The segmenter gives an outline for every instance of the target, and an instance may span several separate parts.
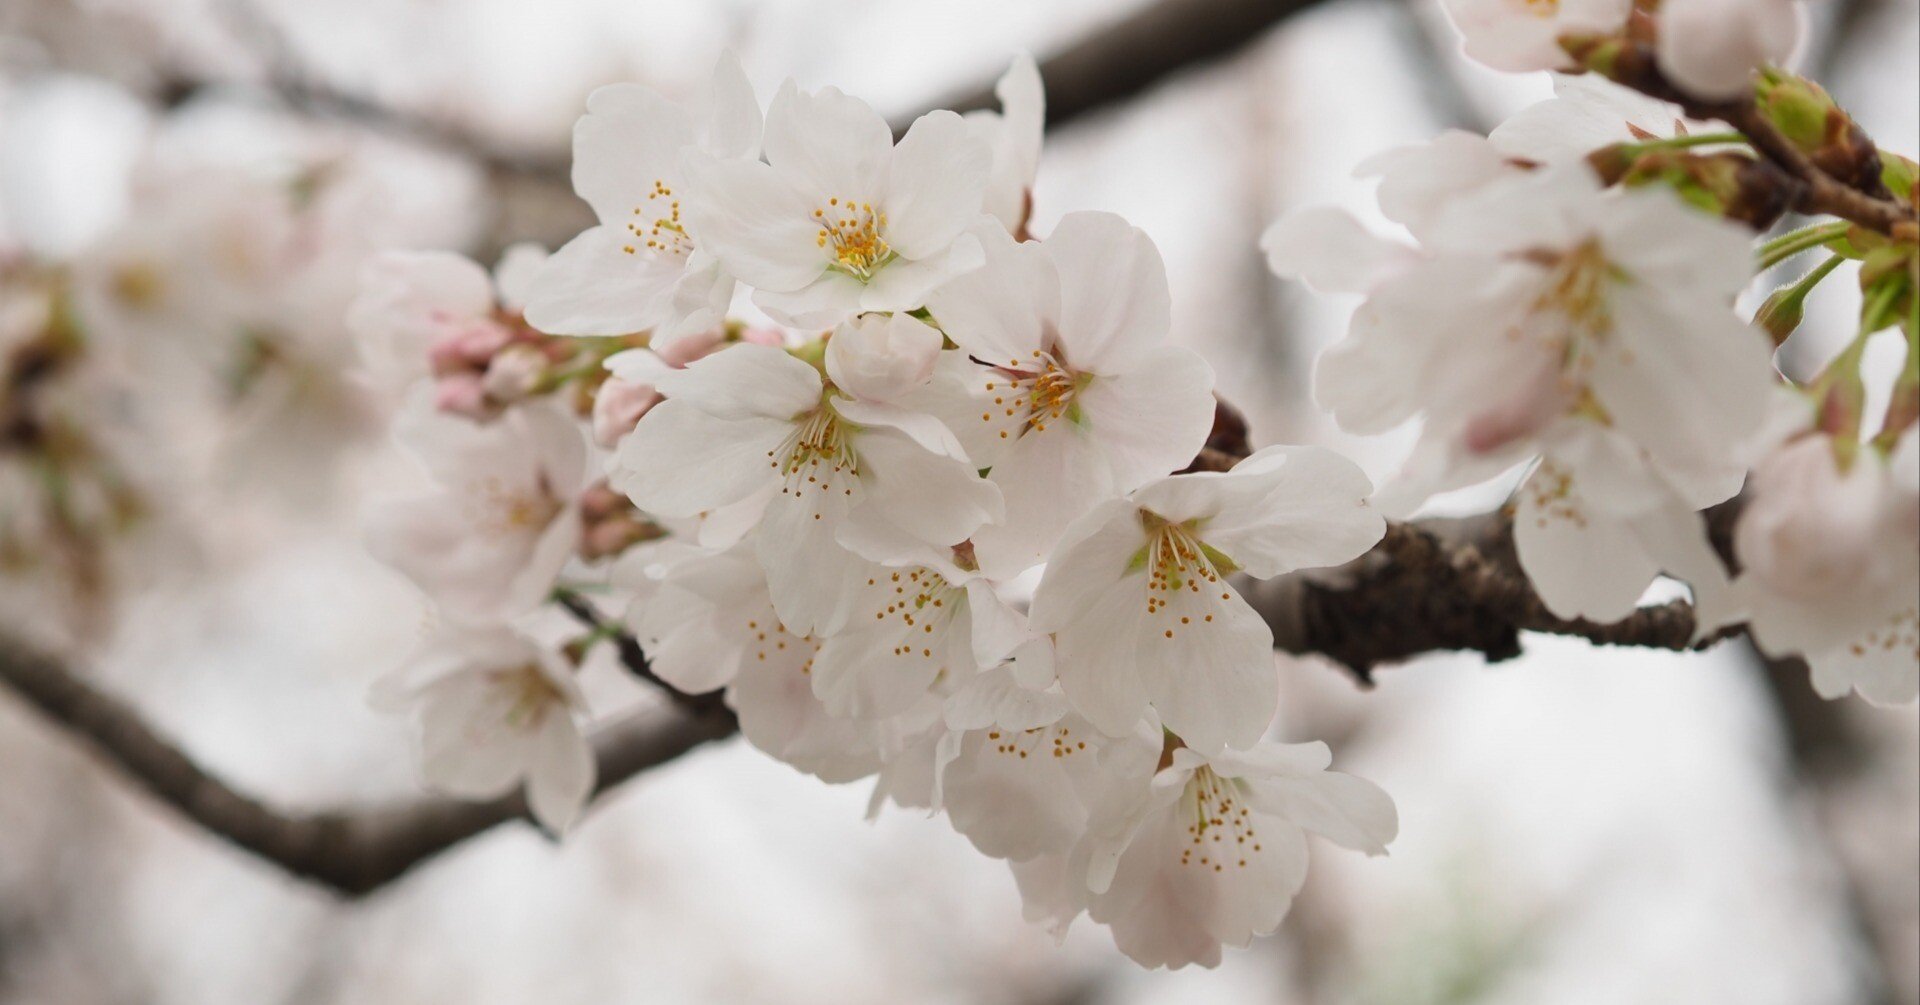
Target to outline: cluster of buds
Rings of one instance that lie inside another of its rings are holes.
[[[672,341],[651,352],[621,352],[607,358],[597,383],[590,381],[582,386],[591,391],[592,399],[586,409],[591,415],[591,432],[597,445],[611,450],[662,397],[655,388],[655,381],[662,373],[680,369],[732,343],[746,343],[775,346],[782,344],[783,337],[779,331],[766,328],[749,328],[738,323],[731,323]]]
[[[556,370],[578,354],[580,346],[572,340],[556,339],[533,330],[515,313],[497,309],[491,317],[470,318],[433,340],[427,353],[434,382],[434,400],[438,409],[478,420],[494,418],[506,407],[553,388]]]

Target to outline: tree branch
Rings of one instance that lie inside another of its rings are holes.
[[[70,673],[59,661],[0,636],[0,679],[55,725],[88,741],[105,760],[130,780],[195,825],[288,872],[347,895],[366,895],[447,849],[507,821],[529,819],[521,792],[478,804],[437,798],[396,805],[306,814],[282,811],[231,788],[154,730],[133,707]],[[692,716],[663,710],[605,729],[595,740],[601,793],[647,769],[671,760],[704,743],[731,735],[737,729],[731,714],[709,713]]]
[[[1340,569],[1241,584],[1247,599],[1272,627],[1279,650],[1328,656],[1368,683],[1376,667],[1438,650],[1474,650],[1495,661],[1519,655],[1519,631],[1539,631],[1581,637],[1597,643],[1682,650],[1701,648],[1735,632],[1695,640],[1692,608],[1683,600],[1641,609],[1621,622],[1604,625],[1558,618],[1547,611],[1513,561],[1509,520],[1499,513],[1488,517],[1393,524],[1374,551]],[[85,738],[119,772],[199,827],[291,873],[347,895],[370,894],[438,853],[503,823],[528,817],[524,797],[518,793],[480,804],[430,798],[409,804],[307,814],[282,811],[235,790],[154,730],[132,706],[75,676],[59,661],[0,636],[0,679],[60,728]],[[596,736],[601,793],[702,744],[734,734],[738,722],[717,693],[696,696],[680,693],[653,674],[636,640],[612,627],[582,598],[563,593],[561,601],[583,624],[610,632],[629,670],[660,688],[679,709],[637,717]],[[1230,456],[1216,449],[1209,454],[1214,463],[1230,464]]]
[[[1054,53],[1038,64],[1047,92],[1047,128],[1051,129],[1135,96],[1184,69],[1231,54],[1260,37],[1265,29],[1323,0],[1160,0]],[[250,11],[237,27],[258,51],[264,69],[258,82],[218,81],[182,71],[164,78],[159,101],[170,108],[222,87],[259,87],[289,109],[306,116],[351,122],[381,133],[414,140],[467,157],[495,176],[569,186],[569,152],[511,149],[464,123],[387,105],[368,96],[347,92],[306,71],[269,23]],[[998,107],[990,82],[967,89],[937,107],[964,111]],[[895,134],[902,132],[918,113],[898,121]]]
[[[1046,93],[1046,128],[1054,129],[1106,107],[1132,98],[1180,71],[1228,55],[1259,39],[1266,29],[1295,14],[1314,6],[1322,0],[1160,0],[1048,56],[1038,64]],[[991,82],[959,93],[925,110],[940,108],[963,112],[999,107]],[[918,113],[895,121],[896,136],[916,117]]]
[[[1648,42],[1626,42],[1608,74],[1616,83],[1679,106],[1690,118],[1723,120],[1747,137],[1756,151],[1791,177],[1800,188],[1794,193],[1793,208],[1808,215],[1832,215],[1886,235],[1920,226],[1920,210],[1906,207],[1888,197],[1879,180],[1879,161],[1871,141],[1855,126],[1850,140],[1853,156],[1845,177],[1839,177],[1789,140],[1748,96],[1732,101],[1709,101],[1693,96],[1671,82],[1660,70]]]

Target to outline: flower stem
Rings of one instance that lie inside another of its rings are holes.
[[[1748,141],[1742,133],[1730,131],[1696,134],[1654,139],[1627,144],[1626,148],[1635,153],[1663,150],[1692,148],[1701,146],[1734,144],[1745,145]]]
[[[1765,270],[1797,254],[1825,244],[1837,238],[1844,236],[1850,224],[1844,221],[1833,221],[1828,223],[1818,224],[1784,234],[1763,243],[1758,249],[1758,270]]]

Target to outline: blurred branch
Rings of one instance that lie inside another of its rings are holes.
[[[1047,93],[1047,127],[1051,129],[1137,95],[1178,71],[1231,54],[1260,37],[1263,30],[1322,0],[1159,0],[1039,62]],[[258,83],[214,80],[188,73],[174,73],[162,83],[162,106],[173,107],[223,87],[258,86],[295,113],[350,122],[387,134],[421,142],[470,158],[497,178],[532,180],[563,186],[569,185],[570,153],[510,149],[467,125],[399,108],[340,89],[306,70],[273,25],[243,3],[228,4],[237,33],[250,40],[264,66]],[[962,111],[998,107],[990,82],[963,92],[938,106]],[[896,128],[903,131],[910,115]]]
[[[260,64],[260,79],[253,84],[217,81],[179,72],[162,78],[159,97],[163,108],[176,107],[221,87],[255,86],[267,92],[292,111],[312,118],[344,120],[397,138],[427,145],[468,158],[497,179],[522,178],[568,186],[571,154],[565,151],[534,152],[509,149],[471,126],[450,119],[413,112],[340,89],[313,71],[277,23],[250,0],[230,0],[218,6],[230,30]]]
[[[1228,55],[1259,39],[1265,30],[1292,15],[1315,6],[1321,0],[1159,0],[1043,59],[1038,65],[1046,90],[1046,127],[1052,130],[1105,107],[1126,101],[1180,71]],[[991,82],[959,93],[933,106],[962,112],[999,107]],[[917,114],[896,121],[896,133],[902,132]]]
[[[518,793],[478,804],[437,798],[392,806],[306,814],[282,811],[235,790],[155,731],[132,706],[73,675],[64,664],[8,638],[0,638],[0,679],[62,730],[82,737],[119,772],[197,826],[293,874],[351,896],[375,891],[432,857],[504,822],[529,818],[524,796]],[[713,713],[691,716],[676,712],[642,716],[603,731],[596,739],[600,793],[707,742],[733,734],[736,727],[731,714]]]
[[[1439,127],[1488,134],[1495,125],[1462,81],[1446,47],[1457,46],[1457,38],[1451,25],[1436,8],[1403,3],[1390,3],[1385,6],[1389,17],[1389,38],[1406,63],[1411,77],[1419,82],[1417,97]]]

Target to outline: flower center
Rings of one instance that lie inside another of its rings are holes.
[[[1568,252],[1536,251],[1525,254],[1525,259],[1548,268],[1545,284],[1527,312],[1528,331],[1515,330],[1509,335],[1516,338],[1531,334],[1544,340],[1561,352],[1564,372],[1578,379],[1591,367],[1591,351],[1608,339],[1615,326],[1609,299],[1610,287],[1622,275],[1608,260],[1597,240],[1589,239]]]
[[[1188,843],[1181,850],[1180,864],[1220,872],[1229,864],[1244,869],[1248,864],[1247,855],[1262,851],[1249,811],[1241,797],[1241,784],[1236,779],[1222,779],[1206,765],[1194,771],[1183,794],[1186,813],[1195,821],[1187,827]]]
[[[893,590],[885,606],[874,610],[875,621],[897,620],[906,638],[892,648],[892,656],[931,659],[935,656],[935,644],[944,641],[945,633],[965,594],[933,569],[920,568],[894,571],[889,574]],[[883,587],[877,575],[867,581],[869,587]]]
[[[865,282],[880,268],[897,257],[882,235],[888,221],[885,212],[875,212],[871,204],[831,197],[828,207],[814,209],[813,217],[818,227],[816,246],[831,249],[834,259],[829,267]]]
[[[1555,17],[1559,10],[1559,0],[1521,0],[1522,6],[1525,11],[1543,19]]]
[[[1164,620],[1160,638],[1171,641],[1186,631],[1205,629],[1220,622],[1216,615],[1233,596],[1222,580],[1222,569],[1233,569],[1226,557],[1209,548],[1185,525],[1169,522],[1154,514],[1143,512],[1142,519],[1150,532],[1149,544],[1135,560],[1145,566],[1149,578],[1146,599],[1147,614]]]
[[[768,452],[770,466],[779,471],[783,479],[782,494],[802,495],[810,485],[824,493],[838,486],[850,497],[853,493],[851,481],[860,475],[858,459],[847,430],[830,406],[823,402],[796,425],[779,448]]]
[[[656,179],[643,204],[632,209],[633,219],[626,224],[634,240],[643,242],[644,249],[652,255],[670,255],[684,259],[693,249],[693,243],[681,221],[680,201],[674,197],[674,190],[660,179]],[[631,243],[622,247],[624,254],[638,255],[642,250]]]
[[[1000,430],[999,437],[1004,439],[1032,432],[1044,432],[1048,425],[1063,420],[1078,421],[1081,416],[1076,396],[1091,380],[1091,376],[1071,370],[1051,353],[1035,350],[1028,361],[1012,360],[1005,366],[995,368],[1005,378],[987,382],[983,389],[993,394],[992,406],[982,412],[981,421],[992,424],[998,419],[1011,428]]]
[[[552,707],[564,702],[564,698],[556,686],[534,664],[524,664],[514,668],[495,671],[493,678],[494,686],[501,689],[507,697],[507,707],[502,720],[509,728],[520,731],[530,731],[538,726]]]
[[[1086,742],[1072,737],[1070,728],[1062,725],[1038,727],[1017,731],[995,729],[988,732],[987,738],[996,754],[1023,760],[1043,752],[1056,759],[1064,760],[1086,751]]]
[[[484,535],[494,537],[516,536],[547,526],[562,510],[562,505],[547,488],[544,478],[536,480],[530,485],[510,487],[498,476],[490,475],[468,484],[465,514],[468,522]]]

